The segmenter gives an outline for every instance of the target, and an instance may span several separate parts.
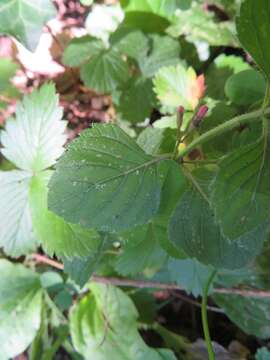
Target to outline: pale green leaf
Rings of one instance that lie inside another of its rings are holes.
[[[51,0],[1,0],[0,7],[0,33],[11,35],[18,39],[24,46],[33,51],[37,47],[42,31],[43,25],[56,16],[56,10]]]
[[[8,172],[0,172],[0,196],[1,200],[0,213],[0,245],[8,255],[16,257],[32,251],[36,248],[37,242],[33,233],[29,199],[29,187],[31,179],[31,174],[27,173],[29,172],[13,170]]]
[[[49,201],[49,208],[67,221],[103,231],[112,232],[122,230],[146,223],[152,218],[159,208],[162,174],[160,167],[161,158],[156,158],[146,154],[125,132],[115,125],[110,124],[106,125],[96,124],[93,128],[82,133],[81,137],[73,142],[66,153],[57,164],[57,169],[50,182]]]
[[[270,4],[268,0],[244,0],[241,6],[240,15],[236,19],[237,35],[243,47],[248,51],[255,61],[263,71],[266,76],[270,79],[270,53],[269,36],[268,36],[270,29]]]
[[[11,59],[2,57],[1,59],[0,57],[0,94],[10,98],[10,97],[15,98],[17,97],[19,92],[18,91],[11,81],[15,74],[18,69],[18,65],[14,62]],[[0,100],[0,109],[5,108],[7,104],[7,102]]]
[[[91,293],[86,296],[73,307],[70,318],[70,324],[72,341],[76,350],[86,359],[107,360],[110,353],[110,360],[125,360],[129,359],[136,360],[176,360],[175,356],[169,351],[149,348],[144,342],[138,333],[136,321],[138,317],[137,310],[129,297],[121,290],[112,286],[108,286],[99,284],[90,284]]]
[[[6,360],[14,357],[24,352],[34,339],[39,330],[41,321],[42,291],[39,276],[30,270],[21,265],[15,265],[3,259],[0,262],[0,270],[1,274],[0,281],[0,343],[1,351],[0,358]]]
[[[22,103],[17,106],[16,115],[16,119],[11,119],[7,121],[5,130],[1,132],[1,140],[3,147],[1,151],[3,155],[21,169],[33,172],[37,172],[52,166],[64,150],[63,146],[66,140],[64,133],[66,125],[65,121],[60,121],[62,117],[62,109],[58,105],[58,97],[55,93],[55,89],[53,84],[45,84],[40,89],[25,97]]]
[[[154,85],[154,90],[163,107],[164,111],[175,112],[177,108],[181,105],[187,110],[194,110],[198,103],[204,92],[204,77],[202,76],[197,77],[195,70],[191,68],[185,69],[184,65],[178,64],[180,65],[165,67],[160,69],[155,76],[153,81]]]
[[[194,3],[190,9],[183,11],[179,9],[173,19],[172,24],[167,31],[172,37],[177,37],[185,35],[188,41],[192,42],[201,41],[207,42],[209,45],[216,46],[232,46],[236,45],[233,33],[234,28],[232,22],[228,21],[217,22],[213,12],[204,10],[202,5]]]
[[[84,257],[93,253],[96,252],[100,245],[101,240],[96,231],[90,229],[88,230],[84,229],[77,225],[67,223],[61,218],[47,209],[47,196],[48,190],[47,185],[53,173],[52,171],[45,171],[33,177],[31,181],[30,192],[29,196],[34,230],[43,247],[49,255],[53,256],[55,254],[69,258],[80,256]]]

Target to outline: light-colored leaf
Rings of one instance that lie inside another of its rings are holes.
[[[66,125],[65,121],[60,121],[62,117],[62,109],[58,105],[58,97],[55,93],[55,87],[51,84],[45,84],[40,89],[35,91],[30,95],[26,96],[21,104],[17,105],[16,115],[16,119],[11,119],[7,121],[5,130],[1,132],[1,141],[3,146],[2,153],[6,158],[15,164],[18,168],[32,172],[37,172],[45,169],[53,165],[57,158],[64,152],[63,146],[66,140],[64,133]]]
[[[37,47],[42,31],[43,25],[56,16],[56,10],[51,0],[1,0],[0,7],[0,33],[11,35],[18,39],[24,46],[33,51]]]
[[[32,223],[29,200],[29,187],[31,179],[31,174],[27,173],[29,172],[13,170],[8,172],[0,172],[0,196],[1,200],[0,213],[0,246],[3,247],[5,252],[9,255],[16,257],[34,250],[37,245],[36,238],[33,233]]]
[[[86,359],[107,360],[109,355],[111,360],[125,360],[129,359],[136,360],[175,360],[173,353],[169,351],[149,348],[144,342],[138,333],[136,321],[138,317],[137,310],[129,297],[121,290],[112,286],[108,286],[99,284],[90,284],[91,293],[86,296],[74,306],[71,313],[70,322],[72,341],[76,350]]]
[[[82,133],[81,137],[73,142],[64,156],[58,161],[57,169],[50,182],[49,201],[49,209],[64,217],[65,220],[74,223],[78,223],[86,227],[95,228],[101,231],[110,232],[124,230],[128,228],[147,223],[159,209],[161,185],[163,180],[161,168],[162,158],[149,156],[120,128],[111,124],[106,125],[96,124],[93,128]],[[165,163],[171,163],[168,159]]]
[[[154,91],[156,92],[157,96],[160,101],[164,111],[175,112],[177,108],[181,105],[187,110],[194,110],[198,103],[204,92],[204,78],[203,74],[198,77],[192,68],[185,69],[184,65],[180,65],[165,67],[159,70],[155,76],[153,81],[154,85]]]
[[[68,258],[72,258],[80,256],[85,257],[94,253],[95,253],[100,246],[101,240],[99,236],[95,230],[88,229],[84,229],[77,225],[67,223],[60,217],[48,210],[47,201],[47,196],[48,190],[47,185],[53,173],[52,171],[45,171],[32,178],[30,189],[30,202],[32,218],[34,230],[43,247],[49,255],[53,256],[55,254]]]
[[[14,265],[6,260],[0,259],[0,271],[1,275],[0,280],[0,346],[1,348],[0,359],[7,360],[14,357],[24,352],[34,339],[39,330],[41,319],[42,295],[42,291],[39,276],[30,270],[21,265]]]

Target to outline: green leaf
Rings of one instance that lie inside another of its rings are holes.
[[[134,275],[141,272],[146,269],[155,270],[159,269],[167,259],[167,255],[164,250],[160,247],[159,242],[160,244],[159,238],[166,236],[166,229],[159,227],[152,223],[135,228],[125,233],[121,233],[121,240],[124,242],[122,254],[117,258],[115,266],[116,271],[125,276],[128,275]]]
[[[163,67],[172,65],[176,65],[180,60],[180,47],[179,42],[175,40],[168,36],[162,36],[155,34],[150,36],[151,44],[151,51],[148,56],[144,57],[140,56],[139,61],[139,66],[141,71],[144,76],[149,77],[153,77],[158,70]]]
[[[252,298],[244,297],[236,295],[215,295],[214,300],[218,306],[222,308],[230,319],[234,323],[247,334],[256,336],[258,338],[267,339],[270,335],[270,328],[269,324],[270,316],[270,300],[265,298],[266,299],[258,298]]]
[[[137,138],[137,142],[139,145],[146,153],[154,155],[161,153],[169,153],[173,151],[176,140],[176,136],[175,131],[167,128],[158,128],[148,127],[143,130]]]
[[[112,48],[113,49],[105,49],[101,51],[98,55],[92,57],[90,61],[86,64],[82,66],[81,71],[81,77],[84,82],[86,86],[101,93],[109,93],[111,92],[122,84],[126,82],[129,76],[128,71],[128,67],[126,63],[122,58],[120,54],[116,50]]]
[[[117,31],[112,34],[110,40],[111,45],[115,48],[120,52],[137,61],[142,58],[146,57],[149,50],[149,40],[147,36],[143,32],[139,30],[124,26],[120,26]]]
[[[171,281],[175,282],[180,286],[184,288],[187,293],[191,293],[193,296],[197,297],[202,295],[206,283],[213,269],[202,264],[195,260],[191,259],[185,259],[181,260],[172,258],[170,258],[168,262],[168,269],[170,276]]]
[[[19,92],[18,91],[12,83],[11,80],[15,75],[18,68],[19,68],[17,64],[10,59],[8,58],[0,58],[0,94],[9,97],[15,98],[17,97]],[[3,101],[0,100],[0,109],[5,108],[5,107],[7,103]]]
[[[96,124],[93,128],[82,133],[81,137],[71,144],[68,151],[59,161],[49,186],[49,209],[64,217],[65,220],[74,223],[79,223],[86,227],[95,228],[101,231],[110,232],[118,231],[147,223],[159,209],[162,174],[159,163],[163,160],[148,155],[120,128],[111,124],[106,125]]]
[[[7,159],[15,164],[18,168],[32,172],[38,172],[47,168],[53,165],[58,157],[62,154],[64,150],[63,146],[66,140],[64,133],[66,122],[60,121],[62,117],[62,109],[58,105],[58,97],[55,93],[55,88],[53,84],[45,84],[40,89],[25,97],[22,104],[17,105],[16,115],[16,119],[11,119],[7,121],[5,130],[1,132],[1,141],[3,146],[2,153]]]
[[[125,84],[120,97],[120,101],[118,111],[121,115],[123,119],[129,121],[134,124],[134,123],[143,122],[147,118],[149,118],[152,112],[156,102],[154,93],[152,89],[152,81],[149,79],[140,76],[140,77],[133,78]]]
[[[0,172],[0,196],[1,200],[0,213],[0,245],[8,255],[15,257],[31,252],[36,248],[37,244],[36,238],[33,233],[28,193],[31,179],[31,174],[27,173],[29,172],[13,170],[8,172]]]
[[[183,11],[183,10],[178,9],[176,14],[173,19],[172,24],[167,30],[170,35],[177,38],[180,36],[184,35],[189,42],[203,41],[213,46],[234,46],[235,42],[233,34],[233,23],[229,21],[225,21],[219,22],[216,21],[214,15],[211,11],[205,11],[202,5],[193,2],[192,7],[188,10]]]
[[[266,76],[270,79],[270,48],[268,35],[270,30],[270,3],[266,0],[244,0],[241,6],[240,13],[236,20],[237,35],[243,47],[248,51],[255,61],[263,71]]]
[[[264,347],[260,349],[256,352],[256,360],[270,360],[270,351],[265,347]]]
[[[243,267],[258,255],[266,236],[265,224],[237,236],[233,237],[225,236],[223,232],[215,221],[214,212],[210,207],[208,202],[197,189],[193,188],[188,190],[181,196],[178,204],[172,216],[169,226],[169,237],[176,247],[181,249],[190,257],[195,258],[204,264],[213,266],[219,269],[235,269]],[[229,212],[236,200],[223,210]]]
[[[70,277],[73,280],[81,287],[82,287],[90,280],[91,276],[97,269],[101,262],[106,250],[108,249],[112,241],[107,235],[104,235],[99,245],[92,249],[91,253],[88,251],[90,255],[86,257],[74,257],[71,259],[63,258],[64,266],[64,270]]]
[[[42,31],[43,25],[56,16],[56,10],[51,1],[47,0],[38,1],[34,0],[2,0],[0,6],[0,33],[13,36],[19,40],[24,46],[33,51],[37,47]]]
[[[64,52],[63,59],[63,63],[67,66],[73,67],[77,67],[82,65],[91,59],[92,56],[97,56],[104,48],[104,44],[99,40],[87,35],[74,39],[69,43]]]
[[[263,100],[266,89],[266,83],[265,79],[261,73],[252,69],[250,70],[243,71],[231,76],[227,81],[225,87],[225,93],[229,100],[235,104],[241,106],[247,106]]]
[[[268,181],[270,174],[270,166],[269,168],[270,154],[269,139],[265,139],[261,139],[234,152],[228,155],[220,162],[219,171],[212,187],[212,201],[215,212],[216,219],[220,224],[224,234],[233,240],[238,237],[253,233],[256,239],[258,249],[260,249],[264,240],[266,240],[270,221],[269,216],[270,206],[269,202],[270,190],[270,185]],[[245,247],[249,245],[242,244]]]
[[[115,287],[98,284],[90,284],[91,293],[86,296],[73,307],[70,318],[70,324],[72,340],[75,349],[86,359],[107,360],[110,353],[110,360],[127,360],[125,359],[140,360],[144,359],[151,360],[176,360],[175,356],[169,351],[149,348],[144,342],[140,336],[137,327],[136,321],[138,317],[138,313],[130,298],[121,290]]]
[[[153,81],[154,85],[154,91],[156,92],[157,96],[161,103],[164,112],[169,111],[167,112],[173,113],[181,104],[187,110],[194,110],[198,103],[204,92],[204,77],[202,76],[197,77],[195,71],[191,68],[185,69],[184,65],[178,64],[180,65],[161,68],[157,73]]]
[[[0,337],[1,359],[10,359],[24,352],[29,345],[33,341],[39,330],[41,321],[42,291],[39,276],[30,270],[21,265],[15,265],[1,258],[0,263],[0,270],[1,274],[0,281]]]
[[[55,254],[69,258],[80,256],[84,257],[95,252],[99,248],[101,240],[95,230],[86,230],[77,225],[66,223],[63,219],[47,209],[47,198],[48,190],[47,185],[53,173],[52,171],[45,171],[32,178],[30,190],[30,203],[34,230],[42,245],[48,254],[52,256]]]

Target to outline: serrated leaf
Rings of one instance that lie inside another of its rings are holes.
[[[180,47],[179,42],[175,40],[168,36],[162,36],[155,34],[150,36],[150,47],[151,51],[148,56],[143,57],[142,55],[139,59],[139,66],[142,73],[145,77],[153,77],[158,70],[163,67],[167,66],[176,65],[180,60]]]
[[[92,56],[96,56],[104,49],[104,45],[101,41],[87,35],[72,40],[65,49],[63,57],[63,62],[66,66],[75,67],[79,66],[89,61]]]
[[[215,295],[214,300],[225,312],[232,322],[233,322],[241,329],[246,333],[252,335],[256,336],[258,338],[267,339],[270,335],[270,328],[269,324],[270,314],[270,300],[265,298],[266,299],[258,298],[252,298],[244,297],[236,295]]]
[[[33,51],[37,47],[42,31],[43,25],[56,16],[56,10],[53,4],[50,0],[2,0],[0,6],[0,33],[11,35],[18,39],[24,46]]]
[[[45,84],[40,89],[25,97],[22,103],[17,105],[16,114],[16,119],[11,119],[7,121],[5,130],[1,132],[1,141],[3,146],[2,153],[8,160],[15,164],[18,168],[32,172],[38,172],[52,166],[56,160],[64,151],[63,146],[66,140],[64,133],[66,125],[65,121],[60,121],[62,117],[62,109],[58,105],[58,97],[55,93],[55,89],[53,84]]]
[[[102,260],[103,257],[106,251],[110,246],[112,241],[107,235],[103,235],[103,238],[101,239],[99,244],[97,244],[95,248],[93,247],[91,252],[88,251],[89,256],[79,257],[74,257],[70,259],[66,258],[63,258],[64,266],[64,271],[68,274],[70,278],[74,281],[81,287],[82,287],[90,280],[91,276],[97,269]]]
[[[137,138],[137,142],[142,149],[148,154],[155,155],[161,153],[169,153],[173,151],[176,140],[176,135],[175,131],[167,128],[162,128],[148,127],[143,130]]]
[[[266,89],[266,82],[264,76],[259,72],[255,70],[251,69],[250,70],[246,70],[233,75],[228,79],[225,85],[225,93],[228,98],[235,104],[241,106],[247,106],[263,100]]]
[[[110,93],[118,87],[123,84],[128,80],[129,75],[128,71],[128,67],[126,63],[122,58],[118,51],[112,48],[110,49],[103,49],[100,53],[95,56],[93,56],[89,62],[82,66],[81,71],[81,78],[84,82],[86,86],[101,93]]]
[[[65,220],[74,223],[79,223],[86,227],[95,228],[101,231],[110,232],[118,231],[146,223],[158,212],[162,180],[158,165],[163,159],[149,156],[120,128],[111,124],[106,125],[96,124],[93,128],[82,133],[81,137],[73,142],[66,153],[57,164],[56,171],[50,182],[49,201],[49,208],[57,214],[63,216]]]
[[[120,52],[137,61],[141,58],[146,57],[149,50],[149,39],[142,31],[124,26],[120,26],[118,30],[111,35],[110,41],[111,45],[115,48]]]
[[[199,99],[203,96],[204,90],[204,76],[200,75],[198,78],[195,72],[191,67],[186,70],[184,66],[180,64],[176,66],[165,67],[159,70],[155,76],[153,81],[154,85],[154,91],[156,92],[157,96],[160,101],[164,111],[175,112],[177,108],[181,105],[187,110],[194,110],[198,103]]]
[[[241,3],[240,14],[236,19],[237,35],[243,47],[248,51],[255,61],[263,71],[266,76],[270,79],[270,51],[268,34],[270,30],[270,4],[268,0],[246,0]]]
[[[115,266],[116,271],[125,276],[128,275],[134,275],[141,272],[146,269],[155,270],[159,269],[167,259],[167,255],[163,249],[159,246],[159,237],[166,236],[166,230],[161,227],[159,227],[152,223],[135,228],[125,233],[121,233],[121,238],[124,243],[122,254],[117,258]]]
[[[47,209],[47,198],[48,190],[47,185],[53,173],[52,171],[45,171],[32,178],[30,189],[30,202],[32,218],[34,230],[43,247],[49,255],[53,256],[54,254],[68,258],[72,258],[78,256],[84,257],[95,252],[100,245],[101,240],[97,232],[91,229],[87,230],[82,228],[78,225],[66,223],[63,219]]]
[[[213,266],[219,269],[235,269],[243,267],[256,257],[261,249],[266,236],[266,230],[264,224],[231,238],[226,236],[215,221],[214,212],[210,207],[208,202],[197,189],[193,188],[188,190],[181,196],[178,204],[172,216],[169,226],[169,237],[176,247],[180,248],[190,257],[195,258],[204,264]],[[232,202],[226,209],[231,211]]]
[[[170,276],[171,281],[175,282],[180,286],[184,288],[187,293],[191,293],[193,296],[197,297],[202,295],[206,283],[213,270],[211,268],[200,263],[194,259],[185,259],[181,260],[172,258],[170,258],[168,262],[168,269]]]
[[[270,191],[270,186],[268,180],[270,173],[269,160],[270,162],[270,155],[269,138],[261,139],[234,152],[226,156],[220,163],[219,171],[212,187],[212,201],[216,218],[220,224],[224,234],[232,239],[253,232],[259,248],[266,239],[270,223],[269,215],[270,207],[269,201]]]
[[[31,182],[31,176],[28,172],[15,170],[7,172],[0,172],[0,196],[1,200],[0,213],[0,245],[8,255],[16,257],[34,250],[37,245],[37,240],[33,233],[32,222],[30,210],[29,197],[28,199],[30,180]]]
[[[122,91],[120,98],[120,102],[118,107],[118,111],[122,116],[123,119],[129,121],[134,124],[134,123],[143,122],[147,118],[149,118],[152,112],[156,102],[155,100],[155,96],[152,89],[152,81],[141,76],[136,78],[132,78],[129,82],[126,83]]]
[[[124,360],[128,359],[139,360],[175,360],[173,353],[166,350],[152,349],[147,346],[139,335],[136,322],[138,315],[136,308],[129,297],[121,290],[115,287],[98,284],[90,284],[91,293],[84,297],[72,310],[70,322],[72,341],[76,350],[86,359],[107,360],[109,353],[112,360]]]
[[[213,46],[232,46],[236,45],[233,33],[234,28],[232,22],[228,21],[217,22],[213,12],[204,10],[202,5],[194,3],[191,8],[185,11],[178,9],[172,21],[172,25],[166,31],[173,37],[177,37],[184,35],[189,42],[203,41]]]
[[[39,276],[30,270],[21,265],[14,265],[6,260],[0,259],[0,270],[1,274],[0,281],[0,334],[1,358],[6,360],[14,357],[24,352],[29,345],[33,341],[39,330],[41,319],[42,295],[42,291]]]

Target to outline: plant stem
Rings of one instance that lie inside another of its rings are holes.
[[[201,314],[202,319],[203,329],[205,340],[207,347],[208,352],[209,360],[215,360],[215,356],[214,351],[212,345],[209,329],[208,323],[207,312],[207,302],[209,289],[212,282],[217,272],[218,271],[214,270],[209,277],[209,278],[203,291],[202,303]]]
[[[180,151],[178,161],[191,152],[192,150],[206,142],[211,140],[218,136],[219,136],[242,125],[244,125],[252,121],[262,121],[261,116],[270,114],[270,108],[265,109],[260,109],[243,115],[237,116],[214,128],[205,133],[193,141],[184,149]]]

